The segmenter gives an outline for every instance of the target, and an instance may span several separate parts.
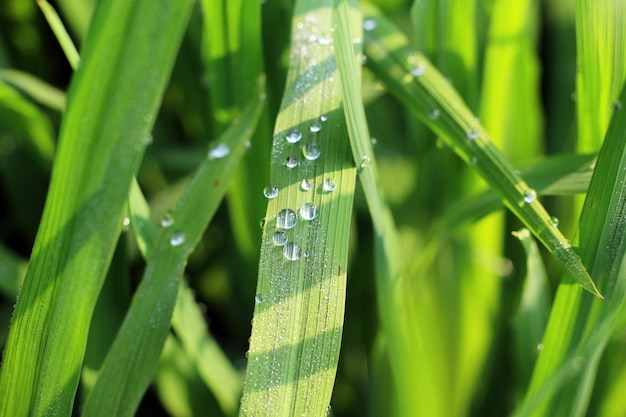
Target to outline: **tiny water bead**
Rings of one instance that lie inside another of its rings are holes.
[[[374,30],[377,26],[377,22],[376,20],[372,18],[368,18],[363,21],[363,30],[366,31],[370,31]]]
[[[264,296],[261,294],[257,294],[255,297],[255,303],[260,304],[264,301]]]
[[[293,261],[300,259],[300,252],[301,252],[300,248],[297,244],[293,242],[288,242],[283,248],[283,254],[286,259]]]
[[[301,216],[304,220],[312,220],[316,218],[318,214],[318,210],[316,206],[311,203],[306,203],[301,206],[301,207],[299,211]]]
[[[321,121],[324,122],[328,120],[328,116],[326,115],[321,115],[320,118]]]
[[[430,111],[428,116],[430,120],[437,120],[440,116],[440,112],[438,109],[434,109]]]
[[[300,189],[303,191],[310,191],[313,187],[312,183],[308,180],[307,179],[303,179],[300,184]]]
[[[311,132],[316,133],[320,131],[321,131],[322,127],[319,123],[316,122],[312,124],[309,129]]]
[[[292,156],[288,156],[285,161],[285,166],[288,168],[294,168],[298,166],[299,164],[298,159]]]
[[[288,239],[288,238],[287,234],[283,231],[278,230],[280,231],[276,231],[272,237],[272,239],[273,243],[277,246],[283,246],[287,243]]]
[[[535,202],[537,198],[537,194],[535,190],[531,189],[528,189],[524,194],[524,202],[529,203],[529,204]]]
[[[559,219],[557,217],[551,216],[549,220],[550,224],[555,227],[558,227],[559,223]]]
[[[174,247],[182,245],[185,241],[185,233],[181,231],[175,231],[171,236],[169,241],[171,246],[175,246]]]
[[[370,157],[366,155],[367,156],[363,156],[359,165],[358,170],[359,173],[363,171],[363,170],[371,165],[371,159]]]
[[[264,196],[268,199],[272,199],[276,197],[277,196],[279,191],[277,187],[273,185],[269,185],[264,188],[263,192]]]
[[[314,142],[309,142],[311,143],[308,143],[302,147],[303,156],[308,160],[315,160],[319,158],[321,154],[321,151],[318,145]]]
[[[160,226],[164,228],[167,228],[173,225],[174,221],[174,220],[171,214],[170,213],[166,213],[162,218],[160,222]]]
[[[226,144],[219,142],[220,143],[215,143],[210,146],[208,154],[208,158],[211,159],[220,159],[226,157],[230,152],[230,148]]]
[[[297,215],[293,210],[289,209],[282,209],[277,215],[276,219],[278,227],[285,229],[292,229],[296,225],[298,220]]]
[[[293,130],[287,134],[285,138],[289,143],[295,143],[299,142],[302,137],[302,133],[300,131],[296,130]]]
[[[419,65],[411,69],[411,74],[416,77],[418,77],[422,76],[425,72],[425,68],[423,64],[419,64]]]
[[[263,229],[266,223],[266,217],[264,217],[260,220],[259,224],[261,229]]]
[[[467,138],[471,140],[475,140],[479,137],[479,133],[480,133],[478,128],[473,128],[467,132]]]
[[[337,185],[336,184],[334,180],[328,178],[324,180],[323,183],[322,187],[325,192],[331,192],[335,190]]]

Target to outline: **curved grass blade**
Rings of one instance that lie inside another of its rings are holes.
[[[475,168],[482,177],[501,197],[507,206],[566,268],[583,288],[597,296],[602,297],[571,244],[550,221],[551,217],[537,199],[536,191],[529,187],[490,141],[486,132],[452,87],[422,55],[410,49],[407,39],[386,19],[377,10],[367,7],[367,18],[378,22],[371,30],[365,32],[365,51],[368,57],[368,64],[389,90],[407,105],[412,112],[443,139],[458,155]]]
[[[55,9],[45,0],[37,0],[37,3],[58,40],[71,66],[74,70],[79,66],[80,60],[80,56]]]
[[[109,1],[102,2],[93,21],[91,36],[86,41],[83,54],[83,65],[76,73],[71,86],[46,206],[27,274],[15,312],[0,374],[0,414],[13,416],[70,415],[86,343],[90,319],[122,225],[121,221],[132,176],[138,167],[146,145],[145,139],[150,129],[191,9],[191,1],[155,3],[141,0],[133,3]]]
[[[342,108],[340,87],[332,44],[332,0],[318,1],[298,1],[295,6],[287,83],[275,127],[270,169],[270,184],[264,193],[270,198],[264,223],[258,284],[246,376],[240,410],[240,416],[260,416],[327,415],[337,366],[342,332],[345,299],[348,238],[355,182],[355,170],[348,144]]]
[[[0,69],[0,79],[25,93],[38,103],[60,112],[65,109],[66,100],[66,96],[64,92],[30,74],[21,71],[9,69]]]
[[[241,115],[240,122],[226,131],[219,141],[211,145],[207,158],[198,169],[191,182],[159,232],[142,281],[137,290],[128,313],[100,371],[98,380],[84,407],[83,416],[129,416],[133,415],[151,379],[169,331],[173,311],[186,261],[201,237],[218,207],[227,188],[235,168],[245,151],[245,143],[253,132],[263,107],[263,100],[258,96]]]

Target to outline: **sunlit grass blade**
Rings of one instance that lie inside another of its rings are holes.
[[[168,219],[164,219],[142,281],[120,330],[102,366],[97,383],[85,404],[83,416],[129,416],[133,414],[150,382],[168,333],[176,299],[186,260],[197,244],[219,205],[228,186],[234,170],[246,149],[245,144],[253,132],[263,107],[263,101],[258,96],[245,110],[239,122],[226,131],[219,141],[211,145],[207,158],[198,169],[189,185]]]
[[[551,217],[537,199],[536,191],[528,186],[491,142],[486,132],[452,87],[422,55],[410,49],[407,40],[391,23],[375,10],[368,8],[367,16],[378,22],[373,29],[365,32],[365,50],[368,57],[368,63],[389,90],[405,103],[414,114],[441,137],[457,154],[476,169],[481,176],[501,197],[507,206],[569,271],[582,287],[598,297],[602,297],[571,244],[550,221]]]
[[[626,118],[622,113],[615,112],[599,155],[580,219],[579,239],[581,253],[607,298],[605,303],[593,302],[582,297],[580,291],[567,280],[560,285],[544,338],[544,350],[534,371],[532,383],[528,394],[529,398],[541,391],[569,358],[575,357],[578,363],[578,372],[565,388],[566,395],[546,399],[536,413],[540,415],[585,415],[599,360],[608,340],[623,322],[620,317],[624,314],[623,304],[626,288],[623,278],[626,252],[626,190],[623,185],[626,180]],[[591,340],[595,341],[593,347],[583,352],[583,348]],[[626,99],[626,87],[619,99]],[[572,402],[566,398],[576,398]]]
[[[145,139],[150,129],[191,9],[191,2],[169,2],[157,4],[147,1],[131,3],[106,1],[101,3],[93,22],[93,31],[83,50],[83,64],[74,77],[68,98],[71,102],[65,114],[47,203],[27,274],[15,312],[4,357],[0,379],[0,415],[35,416],[53,413],[63,415],[71,413],[92,312],[122,226],[121,221],[132,176],[137,169],[146,145]]]
[[[40,104],[58,111],[63,111],[65,107],[66,97],[65,93],[37,78],[28,73],[9,69],[0,69],[0,80],[5,82],[22,91]]]
[[[270,183],[264,192],[270,198],[264,222],[255,308],[245,381],[240,416],[262,416],[325,415],[329,406],[338,360],[343,324],[345,298],[349,228],[355,182],[355,170],[348,144],[341,101],[341,92],[332,43],[332,0],[319,1],[297,1],[293,15],[289,71],[280,111],[275,125],[270,170]]]
[[[37,3],[40,8],[63,49],[64,52],[73,69],[77,68],[80,62],[80,57],[72,41],[55,9],[45,0],[37,0]]]

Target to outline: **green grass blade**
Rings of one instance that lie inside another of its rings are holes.
[[[157,5],[148,0],[134,3],[102,2],[93,23],[93,31],[84,48],[83,65],[76,73],[68,96],[71,102],[64,117],[48,200],[25,281],[15,312],[5,352],[0,379],[0,414],[13,416],[68,415],[71,411],[84,352],[91,315],[120,231],[125,202],[132,176],[138,167],[145,146],[144,139],[149,131],[191,8],[191,2],[170,2]]]
[[[258,284],[246,376],[240,411],[241,416],[266,416],[325,415],[330,401],[337,365],[342,332],[345,299],[349,228],[355,182],[355,170],[348,144],[341,104],[340,85],[332,45],[332,0],[320,1],[297,1],[294,11],[289,73],[280,111],[276,122],[270,169],[270,181],[278,195],[269,200],[263,232]],[[310,220],[313,213],[307,203],[316,207],[317,216]],[[316,148],[321,151],[316,160]]]
[[[153,251],[142,280],[127,315],[100,371],[100,377],[84,407],[83,416],[132,416],[150,382],[170,328],[171,319],[185,263],[204,232],[220,203],[237,164],[245,152],[245,143],[253,132],[263,107],[263,100],[258,96],[243,113],[239,123],[227,130],[220,140],[212,145],[207,158],[199,168],[183,195],[157,235]]]
[[[369,64],[388,89],[405,103],[414,114],[441,137],[457,154],[476,169],[481,176],[501,197],[507,206],[569,271],[582,287],[598,297],[602,297],[571,244],[550,221],[551,218],[536,197],[536,191],[530,188],[519,176],[510,164],[490,141],[486,131],[467,108],[456,92],[424,57],[409,48],[406,38],[376,11],[369,9],[367,16],[377,22],[376,27],[365,33],[365,48]]]
[[[626,119],[623,113],[615,112],[599,155],[581,216],[579,233],[580,251],[591,272],[606,296],[606,303],[585,299],[569,277],[560,285],[544,338],[544,349],[535,368],[528,398],[535,396],[572,357],[578,362],[577,372],[562,391],[562,395],[546,399],[540,406],[535,415],[565,416],[573,415],[580,416],[585,415],[599,360],[609,339],[623,322],[622,318],[624,314],[623,301],[626,291],[626,285],[623,280],[626,254],[626,189],[624,185],[626,177]],[[626,101],[626,87],[619,98]]]
[[[27,73],[20,71],[8,69],[0,69],[0,79],[25,93],[38,103],[60,112],[65,109],[66,97],[65,93],[37,78]]]
[[[578,151],[583,152],[596,152],[602,143],[613,111],[625,104],[618,99],[626,74],[626,5],[623,1],[603,0],[576,0],[577,71],[576,82],[576,95],[578,130]]]
[[[55,9],[45,0],[37,0],[37,3],[58,40],[72,68],[76,70],[80,63],[80,56]]]

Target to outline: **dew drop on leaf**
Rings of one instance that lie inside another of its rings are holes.
[[[289,209],[282,209],[277,215],[276,220],[278,227],[285,229],[292,229],[296,225],[298,220],[297,215],[293,210]]]
[[[321,131],[322,127],[319,123],[316,122],[312,124],[309,129],[311,132],[316,133],[320,131]]]
[[[287,168],[294,168],[298,166],[299,164],[298,159],[292,156],[288,156],[285,161],[285,166],[287,166]]]
[[[299,142],[302,137],[302,133],[300,131],[296,130],[292,130],[291,132],[286,135],[286,138],[287,142],[291,143],[295,143]]]
[[[272,238],[273,243],[277,246],[283,246],[287,243],[288,239],[288,238],[287,234],[283,231],[279,231],[281,230],[275,232]]]
[[[181,231],[175,231],[171,236],[169,241],[171,246],[176,247],[182,245],[185,241],[185,233]]]
[[[309,142],[311,143],[308,143],[302,147],[302,151],[304,156],[307,160],[314,160],[318,159],[321,153],[321,151],[318,145],[314,142]]]
[[[160,222],[160,226],[164,228],[167,228],[173,225],[174,221],[174,219],[170,213],[166,213],[162,218]]]
[[[293,242],[288,242],[283,248],[283,254],[286,259],[293,261],[300,259],[300,248],[297,244]]]
[[[312,220],[316,218],[318,213],[318,210],[316,206],[311,203],[306,203],[301,206],[301,207],[299,211],[302,218],[306,220]]]
[[[328,178],[324,180],[323,185],[323,190],[327,192],[331,192],[335,190],[336,188],[336,184],[334,180]]]
[[[304,179],[301,181],[300,188],[302,191],[309,191],[311,190],[313,186],[312,184],[309,180],[305,179]]]
[[[264,188],[263,192],[264,196],[268,199],[272,199],[276,197],[277,196],[279,191],[277,187],[273,185],[269,185]]]
[[[532,189],[528,189],[524,194],[524,202],[529,203],[529,204],[534,202],[536,201],[537,195],[536,191]]]
[[[220,142],[218,143],[212,144],[209,149],[208,156],[209,159],[220,159],[226,157],[230,152],[230,148],[225,144]]]
[[[372,18],[368,18],[363,21],[363,30],[366,31],[370,31],[374,30],[377,26],[377,22],[376,20]]]

